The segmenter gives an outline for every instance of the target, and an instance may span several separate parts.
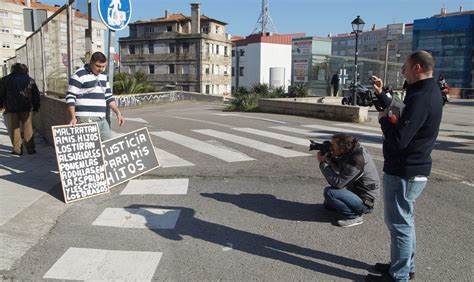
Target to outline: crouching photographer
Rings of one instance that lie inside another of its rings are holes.
[[[330,152],[321,149],[317,154],[317,159],[319,162],[319,168],[330,186],[324,188],[324,207],[328,209],[333,210],[340,214],[343,217],[335,223],[339,226],[346,227],[356,226],[363,223],[362,215],[371,212],[374,207],[375,201],[379,193],[379,176],[377,170],[373,161],[367,150],[360,145],[357,139],[348,134],[341,133],[333,135],[330,144]]]

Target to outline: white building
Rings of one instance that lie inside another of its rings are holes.
[[[237,37],[233,39],[232,60],[232,89],[234,90],[238,87],[243,87],[250,88],[257,84],[267,84],[273,87],[283,87],[286,91],[291,82],[292,62],[292,38],[305,35],[304,33],[296,34],[287,34],[283,35],[267,33],[251,34],[245,38]]]

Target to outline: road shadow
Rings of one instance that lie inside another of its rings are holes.
[[[299,202],[295,202],[279,199],[272,195],[266,194],[252,194],[248,193],[238,194],[212,193],[201,193],[201,196],[210,198],[222,202],[230,203],[238,207],[274,218],[287,220],[298,221],[329,222],[333,222],[336,218],[336,214],[325,209],[322,204],[308,204]]]
[[[22,156],[11,155],[12,147],[4,144],[0,144],[0,183],[7,185],[13,183],[21,185],[19,189],[25,187],[41,191],[49,194],[60,201],[64,201],[62,193],[59,175],[54,171],[57,171],[56,157],[54,153],[54,149],[46,143],[42,137],[35,135],[35,145],[37,153],[31,155],[27,154],[25,148]]]
[[[183,236],[187,236],[250,254],[275,260],[294,265],[307,269],[340,278],[362,281],[365,276],[342,269],[342,267],[363,269],[368,271],[371,266],[366,263],[358,260],[307,248],[283,242],[266,236],[260,235],[214,223],[203,220],[195,217],[195,210],[186,207],[139,205],[132,205],[125,208],[129,211],[134,212],[147,218],[147,226],[150,230],[163,237],[172,240],[179,241],[183,239]],[[152,229],[148,222],[158,215],[146,210],[151,208],[156,209],[165,209],[180,210],[179,219],[174,229]],[[314,261],[314,260],[325,261],[334,264],[341,265],[341,268],[331,266]]]

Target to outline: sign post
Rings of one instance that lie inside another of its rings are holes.
[[[391,24],[387,25],[386,45],[385,54],[384,72],[383,81],[384,85],[388,84],[387,83],[388,71],[388,64],[389,52],[390,42],[394,40],[397,40],[402,39],[405,33],[405,25],[404,23],[400,23],[398,24]]]
[[[128,24],[130,20],[131,16],[132,8],[130,0],[97,0],[98,6],[99,15],[104,24],[110,29],[114,31],[118,31],[124,29]]]
[[[109,30],[108,34],[107,57],[109,61],[108,68],[108,76],[109,84],[111,88],[113,87],[114,65],[114,48],[113,44],[115,40],[114,35],[115,31],[123,30],[128,24],[131,18],[131,14],[132,10],[131,0],[98,0],[98,9],[99,15],[103,23],[107,26]],[[106,109],[106,117],[107,121],[111,126],[110,115],[110,109],[108,106]]]

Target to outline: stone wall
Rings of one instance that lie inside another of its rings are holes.
[[[184,100],[194,101],[213,102],[223,103],[223,96],[219,96],[196,93],[191,92],[175,91],[171,92],[161,92],[141,94],[120,95],[114,96],[117,104],[120,108],[133,107],[140,106],[146,104],[157,104],[165,102]]]
[[[52,96],[41,96],[41,103],[40,110],[34,114],[33,119],[33,125],[36,131],[38,131],[46,140],[50,145],[54,144],[53,142],[51,126],[58,125],[63,125],[69,123],[69,116],[66,104],[64,99],[57,98]]]
[[[58,98],[54,96],[42,96],[40,110],[33,117],[33,126],[46,140],[49,144],[53,145],[52,133],[51,126],[68,124],[69,120],[69,115],[64,98]],[[223,97],[196,93],[173,91],[174,92],[151,93],[142,94],[120,95],[114,96],[119,107],[119,108],[136,107],[148,104],[157,104],[165,102],[185,100],[221,103],[223,102]]]
[[[332,104],[303,101],[296,101],[292,98],[287,98],[285,99],[261,99],[259,102],[259,109],[263,112],[307,116],[323,119],[348,122],[355,122],[360,123],[368,121],[368,107],[351,106],[347,106],[339,104]]]

